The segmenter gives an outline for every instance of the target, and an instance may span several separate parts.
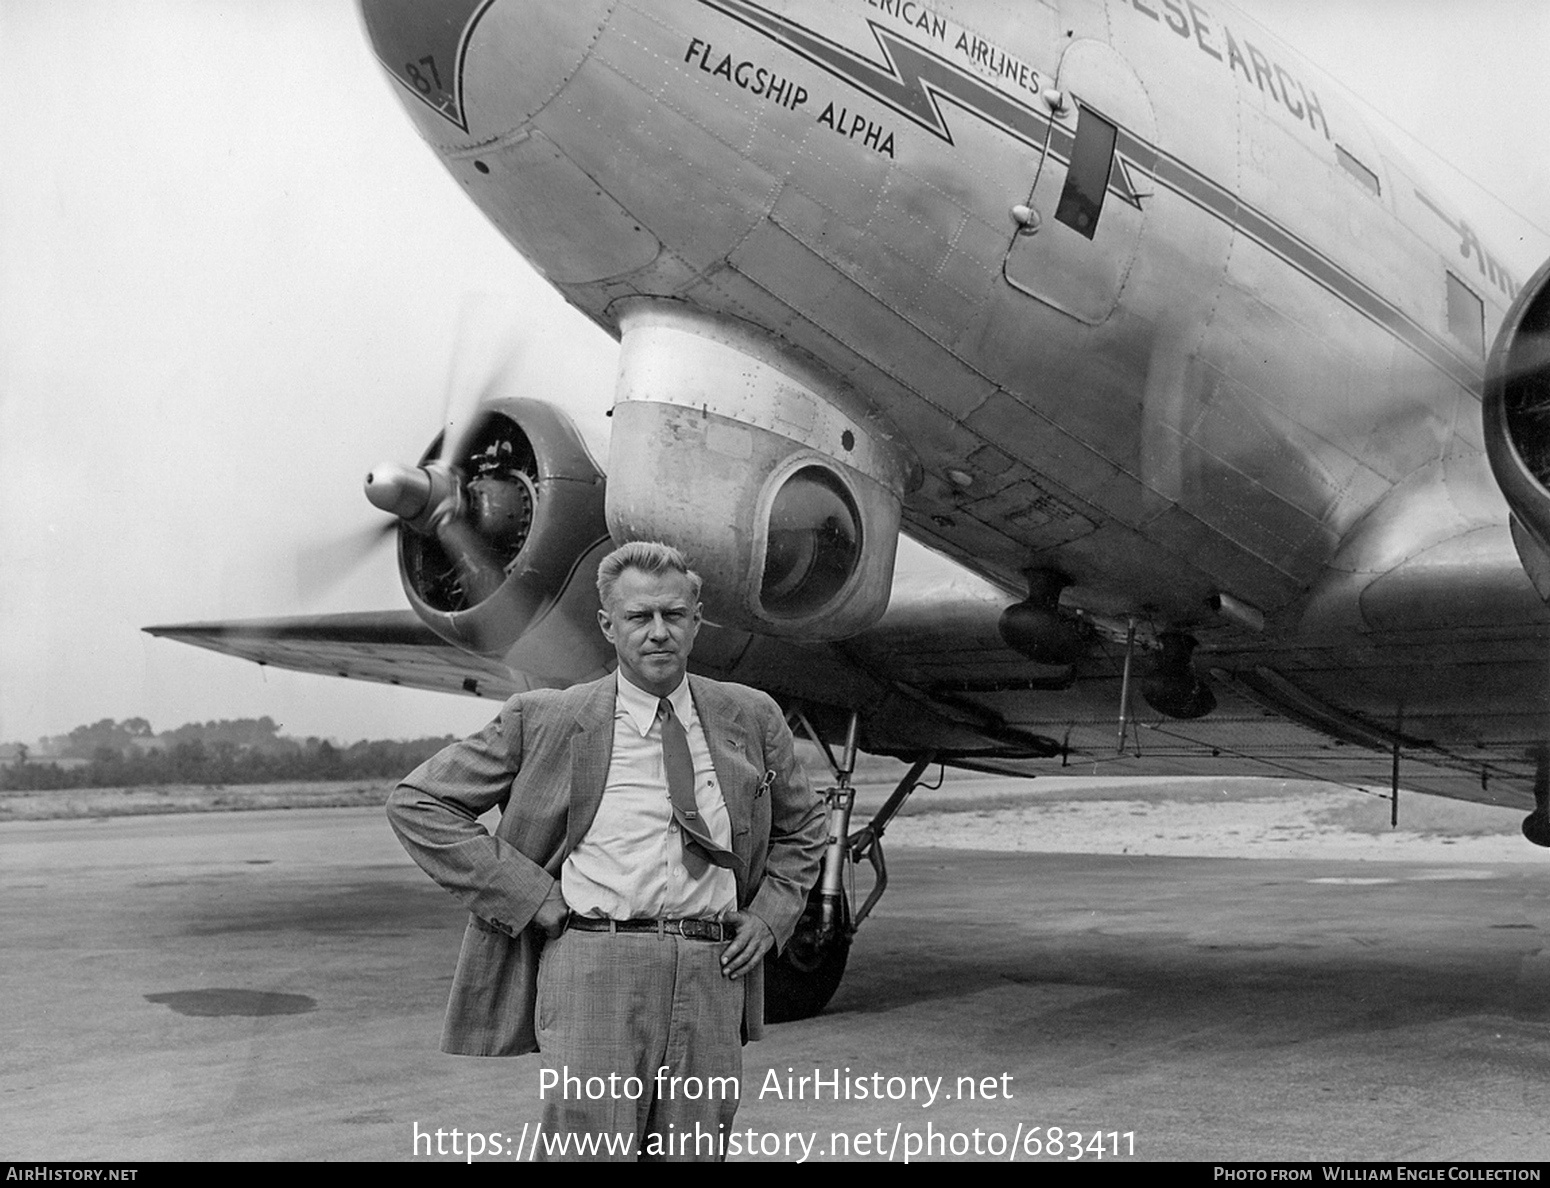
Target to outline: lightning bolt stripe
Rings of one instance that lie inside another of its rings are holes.
[[[943,108],[944,101],[990,124],[1023,143],[1069,166],[1075,133],[1042,112],[1009,97],[985,81],[874,22],[867,21],[884,59],[880,64],[746,0],[701,0],[702,4],[749,27],[866,94],[944,142],[955,144]],[[1483,382],[1481,363],[1423,326],[1306,241],[1182,161],[1117,124],[1115,159],[1107,187],[1121,200],[1139,209],[1143,195],[1137,192],[1135,177],[1144,174],[1264,247],[1411,348],[1458,383],[1478,393]]]
[[[885,61],[880,65],[845,47],[743,0],[701,0],[705,5],[743,23],[874,98],[948,144],[955,143],[940,106],[944,98],[1041,152],[1045,147],[1051,121],[1048,116],[1011,99],[941,57],[871,21],[867,21]]]

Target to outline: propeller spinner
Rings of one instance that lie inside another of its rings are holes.
[[[506,580],[507,570],[528,538],[536,502],[537,465],[530,444],[516,423],[497,413],[464,417],[458,433],[450,425],[417,467],[386,462],[366,476],[365,495],[373,505],[399,519],[406,571],[427,603],[447,612],[468,609],[494,595]]]

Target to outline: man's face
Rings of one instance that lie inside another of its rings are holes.
[[[693,597],[688,577],[675,571],[653,574],[626,567],[615,584],[609,604],[599,612],[599,623],[606,638],[615,646],[621,671],[634,685],[660,698],[672,692],[682,680],[701,619],[700,605]]]

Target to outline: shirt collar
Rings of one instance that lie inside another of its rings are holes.
[[[621,671],[617,671],[617,685],[616,716],[620,713],[626,713],[643,738],[649,733],[657,718],[660,698],[637,687]],[[693,713],[693,703],[686,675],[667,698],[680,722],[687,723]]]

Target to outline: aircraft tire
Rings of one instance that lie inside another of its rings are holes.
[[[822,917],[821,893],[816,887],[810,894],[807,906],[787,946],[778,957],[772,954],[765,958],[765,1021],[772,1024],[814,1017],[826,1006],[839,986],[845,972],[851,940],[851,926],[848,902],[842,899],[840,928],[827,944],[819,939],[819,927]]]

